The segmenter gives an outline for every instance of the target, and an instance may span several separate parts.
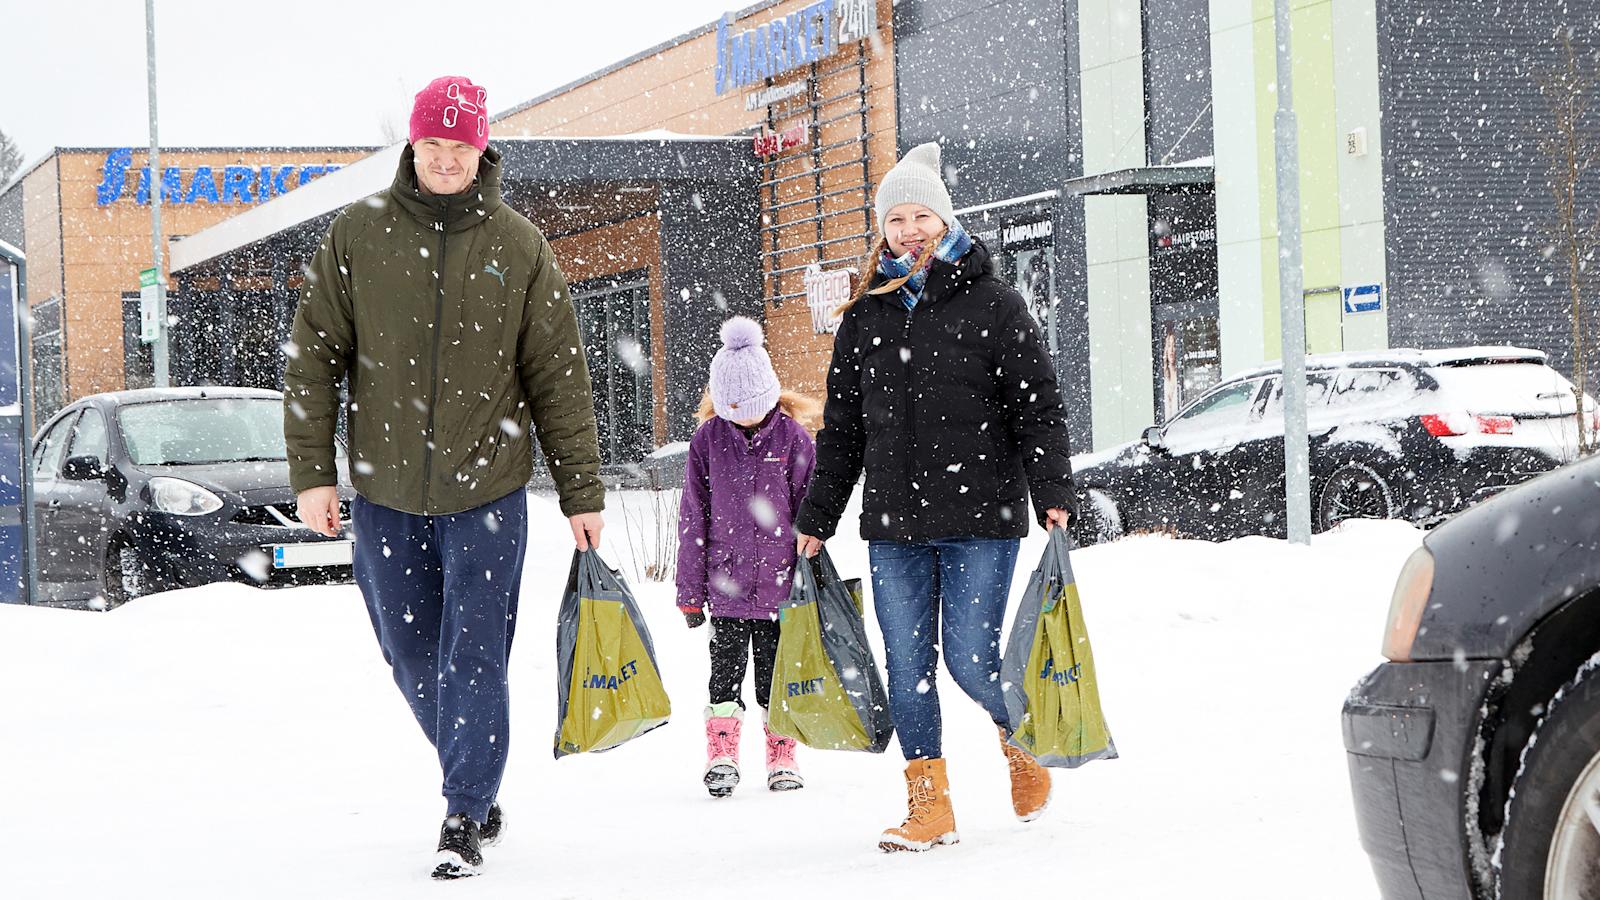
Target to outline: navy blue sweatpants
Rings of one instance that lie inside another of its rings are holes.
[[[466,815],[482,824],[501,783],[508,747],[507,663],[513,636],[526,538],[527,495],[520,489],[496,501],[458,514],[430,516],[400,512],[358,497],[353,505],[354,573],[364,597],[383,655],[420,726],[439,754],[448,815]]]

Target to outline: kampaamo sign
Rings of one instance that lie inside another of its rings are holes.
[[[187,173],[176,167],[164,167],[162,174],[162,203],[180,205],[207,202],[213,204],[250,204],[264,202],[304,184],[315,178],[338,170],[340,165],[321,165],[291,164],[283,166],[262,166],[257,169],[245,166],[224,166],[219,176],[212,166],[200,166]],[[124,198],[133,151],[128,147],[109,151],[103,164],[102,181],[96,190],[97,206],[107,206]],[[141,167],[133,199],[141,205],[150,203],[151,175],[150,167]]]

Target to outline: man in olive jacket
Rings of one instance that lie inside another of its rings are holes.
[[[348,437],[351,476],[359,495],[352,508],[355,572],[386,662],[440,760],[447,806],[434,878],[477,874],[481,843],[495,843],[504,824],[496,799],[508,747],[506,666],[513,634],[526,535],[526,494],[537,435],[579,550],[598,545],[603,499],[592,391],[573,306],[548,242],[526,218],[500,201],[501,156],[488,146],[484,91],[464,77],[448,76],[432,82],[416,96],[407,145],[391,188],[341,211],[312,260],[288,351],[284,416],[290,471],[302,522],[326,535],[339,533],[334,440],[341,382],[349,382]]]

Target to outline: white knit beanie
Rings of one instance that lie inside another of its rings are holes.
[[[880,233],[884,232],[884,222],[890,210],[895,206],[906,203],[916,203],[931,209],[949,226],[955,223],[953,203],[942,176],[939,144],[930,142],[913,147],[883,178],[879,184],[874,198],[874,213],[877,219]]]

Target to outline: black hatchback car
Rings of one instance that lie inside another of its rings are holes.
[[[299,523],[285,457],[282,396],[278,392],[243,388],[207,387],[135,390],[94,395],[72,403],[46,422],[34,440],[32,460],[38,599],[48,603],[109,609],[145,593],[230,580],[265,585],[347,580],[351,571],[351,542],[346,536],[326,539]],[[345,521],[352,492],[342,450],[338,462]]]
[[[1544,352],[1510,347],[1485,347],[1426,351],[1409,350],[1316,355],[1306,358],[1312,526],[1320,532],[1347,518],[1401,518],[1430,526],[1472,503],[1574,459],[1578,448],[1578,403],[1572,383],[1548,365]],[[1146,529],[1211,540],[1223,540],[1253,534],[1283,537],[1285,492],[1281,366],[1238,374],[1198,398],[1165,425],[1149,427],[1141,440],[1074,459],[1074,476],[1081,497],[1074,537],[1083,545]],[[1597,422],[1593,401],[1585,400],[1585,414]]]
[[[1361,838],[1385,898],[1549,898],[1563,900],[1600,897],[1600,457],[1591,457],[1496,496],[1434,529],[1403,568],[1394,591],[1382,649],[1388,660],[1357,683],[1343,707],[1343,732]]]

